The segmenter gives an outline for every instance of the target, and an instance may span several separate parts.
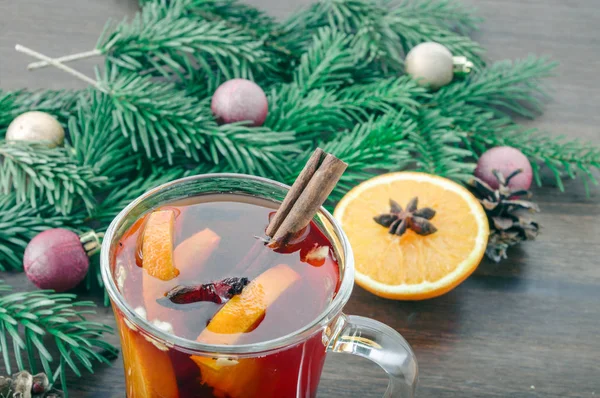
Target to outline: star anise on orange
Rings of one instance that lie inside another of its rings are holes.
[[[391,199],[389,200],[390,206],[390,211],[386,213],[374,217],[374,221],[383,226],[390,229],[388,233],[402,236],[409,228],[419,235],[425,236],[432,234],[437,231],[436,227],[429,221],[435,216],[436,212],[431,208],[427,207],[418,209],[418,197],[414,197],[407,205],[404,210],[399,203]]]

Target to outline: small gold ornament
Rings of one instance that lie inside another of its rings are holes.
[[[450,51],[444,46],[435,42],[424,42],[412,48],[407,55],[405,61],[405,69],[407,73],[417,80],[420,85],[427,86],[434,90],[436,90],[450,83],[456,73],[464,74],[469,73],[474,65],[464,57],[460,56],[454,57]]]
[[[65,133],[61,124],[51,115],[47,113],[38,111],[30,111],[20,115],[13,120],[9,126],[6,133],[6,141],[13,141],[45,142],[51,148],[62,145],[64,141]]]

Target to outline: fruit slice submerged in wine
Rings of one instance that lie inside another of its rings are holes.
[[[129,366],[125,371],[130,376],[126,378],[127,384],[127,392],[133,397],[155,398],[172,397],[178,397],[179,395],[177,383],[172,364],[167,352],[163,351],[147,340],[138,332],[131,329],[126,323],[127,322],[122,315],[117,317],[118,326],[121,337],[122,352],[124,359],[124,363]]]
[[[204,330],[198,337],[198,341],[211,344],[233,345],[237,342],[241,334],[252,330],[264,316],[267,309],[285,290],[300,278],[299,274],[286,265],[280,264],[262,273],[245,288],[240,295],[235,296],[218,311]]]
[[[173,254],[175,266],[181,271],[181,277],[185,279],[197,277],[200,268],[206,261],[217,247],[221,239],[220,236],[210,229],[207,228],[196,233],[179,244],[175,249]]]
[[[144,304],[148,318],[151,321],[157,318],[161,310],[161,306],[155,301],[159,298],[172,286],[167,282],[179,276],[179,270],[174,266],[173,257],[173,249],[175,214],[174,210],[162,210],[151,213],[148,217],[143,233],[142,245],[143,289]]]
[[[149,217],[143,233],[142,254],[143,267],[150,276],[165,281],[171,280],[179,275],[179,270],[174,266],[173,255],[173,247],[175,212],[171,210],[154,211]]]
[[[300,275],[285,264],[280,264],[262,273],[245,288],[240,295],[235,296],[222,307],[212,319],[204,331],[199,335],[197,340],[203,343],[229,345],[235,344],[244,333],[253,330],[263,318],[268,307],[272,305],[281,295],[285,291],[299,279]],[[236,360],[220,359],[198,356],[190,357],[200,367],[202,381],[225,396],[238,397],[248,397],[253,396],[253,388],[257,387],[260,381],[254,376],[258,369],[254,365],[255,359],[240,359]]]

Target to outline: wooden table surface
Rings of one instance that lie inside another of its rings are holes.
[[[580,182],[567,182],[565,194],[551,187],[534,190],[543,213],[538,217],[544,228],[538,240],[510,252],[510,260],[498,265],[485,262],[464,284],[441,298],[422,302],[396,302],[377,298],[357,287],[346,309],[347,313],[372,317],[393,326],[412,344],[421,366],[418,397],[600,397],[600,189],[594,189],[591,198],[586,198]],[[476,36],[488,49],[491,60],[524,57],[531,53],[548,55],[559,61],[558,75],[548,83],[555,96],[543,117],[531,123],[552,133],[582,138],[600,144],[599,126],[600,122],[600,3],[596,0],[464,0],[478,8],[486,23]],[[59,71],[48,69],[34,73],[24,70],[29,58],[14,52],[14,44],[20,43],[50,55],[59,55],[91,49],[108,17],[119,19],[136,11],[136,0],[0,0],[0,86],[4,89],[82,87],[78,82]],[[324,370],[319,397],[381,397],[387,381],[382,371],[368,361],[338,354],[329,356]],[[72,397],[124,397],[123,367],[118,359],[113,366],[99,369],[95,375],[71,380]],[[298,1],[252,0],[254,4],[264,7],[276,16],[285,16],[302,4]],[[0,275],[17,289],[33,289],[23,274]],[[112,311],[100,308],[97,320],[114,325]],[[92,62],[82,62],[78,67],[90,74]]]

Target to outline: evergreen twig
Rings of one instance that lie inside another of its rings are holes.
[[[477,30],[479,25],[484,20],[476,15],[476,10],[465,6],[457,1],[453,0],[403,0],[396,8],[396,12],[406,18],[411,18],[423,21],[427,21],[433,25],[443,27],[449,30],[456,31],[465,35],[472,31]]]
[[[475,167],[471,151],[460,147],[468,135],[453,126],[453,119],[442,116],[439,110],[433,110],[423,109],[417,117],[417,128],[407,136],[412,145],[412,151],[415,155],[416,170],[442,176],[459,181],[466,181],[470,178]]]
[[[467,104],[476,106],[483,110],[492,111],[501,115],[511,112],[523,116],[532,118],[542,112],[543,106],[543,100],[549,98],[539,79],[550,77],[557,63],[544,58],[531,57],[522,60],[498,62],[483,70],[473,74],[464,81],[447,86],[439,90],[432,98],[432,104],[446,110],[447,114],[451,115]]]
[[[18,371],[28,369],[32,373],[37,373],[40,362],[43,370],[55,382],[61,379],[63,391],[68,391],[63,376],[70,369],[81,378],[83,368],[92,373],[96,363],[109,363],[108,359],[116,356],[118,352],[116,348],[102,339],[104,334],[112,332],[112,327],[103,324],[86,320],[86,315],[95,314],[92,308],[96,306],[91,301],[76,301],[76,294],[59,294],[48,291],[19,292],[6,294],[9,288],[0,280],[0,350],[7,373],[12,374],[13,364]],[[58,350],[59,360],[50,353],[47,339],[51,339],[53,347]],[[13,346],[14,364],[9,355],[9,346]]]
[[[235,77],[252,78],[257,71],[262,73],[271,68],[272,60],[262,48],[262,39],[254,37],[242,28],[235,26],[228,26],[224,21],[211,21],[186,17],[186,5],[183,1],[172,0],[167,8],[157,3],[149,3],[130,21],[124,21],[110,34],[103,34],[96,47],[101,53],[105,54],[110,62],[125,69],[138,72],[155,71],[168,78],[174,74],[182,76],[191,73],[198,66],[211,73],[213,65],[229,79]],[[111,30],[108,25],[106,31]]]
[[[372,117],[364,123],[356,125],[352,131],[341,134],[335,139],[327,143],[322,144],[323,149],[348,163],[348,168],[341,178],[329,199],[330,202],[336,202],[351,188],[366,179],[384,171],[394,171],[401,170],[411,161],[410,152],[411,147],[407,137],[415,131],[415,123],[403,113],[391,113],[376,119]]]
[[[70,157],[68,151],[63,148],[49,148],[42,144],[23,142],[10,142],[0,141],[0,158],[2,162],[0,166],[0,175],[1,191],[5,194],[14,191],[19,202],[29,201],[34,208],[46,201],[55,207],[57,211],[63,214],[69,214],[77,200],[81,200],[87,209],[92,209],[95,203],[93,189],[106,182],[106,177],[96,175],[91,167],[80,165]]]
[[[80,102],[76,110],[76,116],[71,118],[68,125],[69,129],[71,151],[79,164],[91,167],[96,174],[108,177],[112,180],[120,178],[141,167],[141,157],[133,152],[129,145],[129,141],[114,125],[113,116],[110,111],[111,107],[111,99],[109,95],[96,91],[91,91],[88,101]]]

